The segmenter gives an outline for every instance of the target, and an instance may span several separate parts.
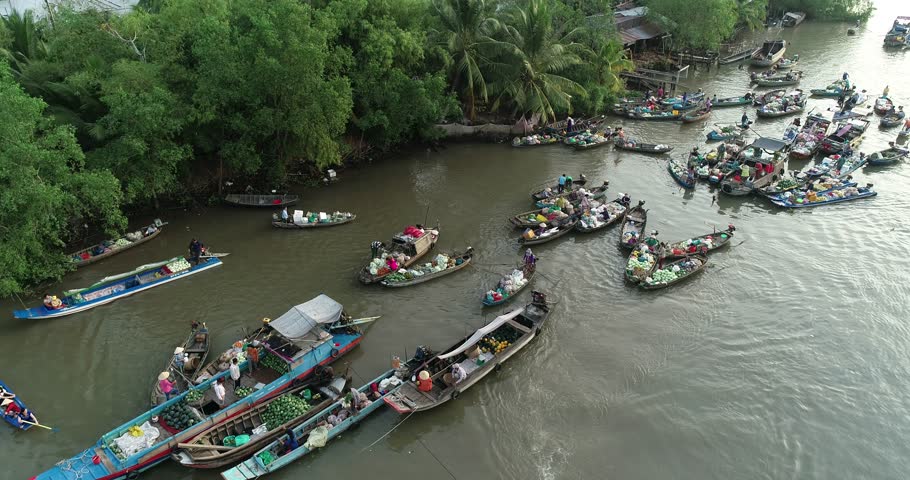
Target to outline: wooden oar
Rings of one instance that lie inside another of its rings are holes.
[[[230,451],[238,447],[223,446],[215,445],[190,444],[184,443],[178,443],[177,446],[178,448],[189,449],[201,449],[221,451]]]
[[[28,422],[30,421],[19,419],[20,423],[23,423],[28,424],[56,432],[60,431],[58,429],[54,427],[50,427],[33,422]]]
[[[204,255],[199,256],[201,257],[199,258],[220,258],[228,256],[231,253],[208,253]]]
[[[353,320],[349,323],[344,325],[347,326],[351,326],[363,324],[370,323],[382,317],[380,316],[375,316],[371,317],[368,317],[356,319]]]

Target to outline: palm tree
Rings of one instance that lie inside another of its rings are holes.
[[[443,29],[436,32],[440,43],[451,54],[450,73],[450,81],[453,89],[460,94],[469,118],[473,120],[476,114],[475,108],[478,98],[485,102],[488,100],[487,74],[494,64],[490,55],[502,44],[492,37],[499,28],[499,21],[487,15],[492,12],[485,0],[435,0],[433,4]]]
[[[562,36],[553,31],[551,11],[546,0],[530,0],[525,8],[515,7],[509,14],[508,26],[504,29],[506,42],[510,45],[510,53],[513,58],[510,62],[512,69],[499,87],[500,94],[494,105],[494,109],[506,103],[512,107],[513,115],[538,114],[543,124],[555,118],[557,112],[571,111],[572,95],[586,95],[585,89],[579,84],[559,74],[571,66],[582,62],[578,53],[585,52],[587,48],[570,40],[579,31],[575,28]]]
[[[623,84],[622,80],[619,75],[623,72],[634,70],[634,64],[627,56],[627,52],[618,41],[613,40],[606,43],[596,52],[591,51],[590,62],[594,69],[596,82],[600,85],[606,87],[612,93],[617,93],[622,90]]]
[[[766,17],[768,0],[738,0],[737,5],[737,23],[753,31],[763,27]]]
[[[12,69],[17,75],[21,73],[29,62],[47,59],[47,47],[36,25],[33,13],[30,9],[23,12],[12,10],[7,17],[0,17],[0,23],[9,31],[12,42],[8,49],[0,48],[0,54],[8,60]]]

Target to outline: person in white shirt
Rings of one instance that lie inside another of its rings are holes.
[[[232,359],[232,362],[229,368],[230,376],[233,381],[233,390],[236,391],[240,384],[240,378],[241,376],[238,359],[236,357]]]
[[[225,397],[226,393],[224,385],[224,377],[220,377],[217,382],[213,383],[212,389],[215,395],[215,400],[219,407],[219,408],[223,408],[225,405]]]

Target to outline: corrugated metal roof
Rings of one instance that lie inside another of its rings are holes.
[[[614,12],[616,16],[627,17],[631,17],[644,16],[647,11],[647,7],[637,7],[635,8],[624,10]]]
[[[629,45],[641,40],[645,40],[660,36],[662,36],[664,32],[657,26],[647,22],[645,22],[638,26],[620,31],[619,33],[624,45]]]

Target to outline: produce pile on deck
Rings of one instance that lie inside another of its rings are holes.
[[[525,276],[523,270],[519,269],[516,269],[508,275],[501,279],[496,289],[488,291],[486,295],[486,300],[489,302],[499,302],[508,297],[525,286],[529,280]]]
[[[347,220],[351,218],[353,214],[349,212],[338,212],[338,211],[328,214],[325,212],[304,212],[300,210],[295,210],[293,216],[293,222],[299,225],[303,225],[321,223],[335,223]]]
[[[687,260],[663,269],[659,269],[655,271],[648,277],[644,279],[644,283],[648,285],[654,285],[664,283],[668,283],[686,275],[696,268],[697,264],[693,261]]]
[[[308,402],[300,397],[291,393],[287,393],[279,397],[270,403],[262,413],[262,418],[270,431],[294,419],[303,415],[311,408]]]
[[[517,137],[513,139],[512,144],[514,146],[526,146],[548,144],[555,143],[559,141],[558,137],[552,135],[542,134],[533,135],[522,137]]]
[[[599,144],[608,141],[608,138],[598,133],[583,132],[571,137],[567,138],[565,142],[570,145],[576,145],[583,146],[593,144]]]
[[[457,265],[461,265],[465,261],[461,258],[451,258],[444,254],[439,254],[434,258],[433,262],[427,263],[408,269],[400,269],[396,272],[391,274],[385,278],[384,282],[392,283],[410,281],[416,279],[425,275],[437,273]]]
[[[641,280],[645,278],[657,260],[657,257],[646,249],[643,244],[638,246],[640,247],[635,248],[631,254],[627,263],[626,272],[632,277],[636,279]]]
[[[180,431],[184,430],[197,423],[201,420],[184,399],[168,407],[161,413],[160,418],[168,426],[175,430]]]
[[[260,364],[266,367],[268,367],[280,374],[288,373],[289,369],[288,363],[282,359],[277,357],[271,352],[266,352],[260,359]]]

